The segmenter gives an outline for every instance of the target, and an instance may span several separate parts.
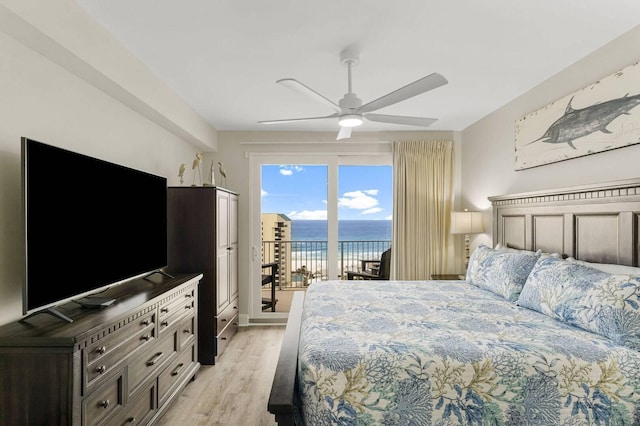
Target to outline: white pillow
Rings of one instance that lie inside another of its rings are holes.
[[[565,260],[572,262],[585,266],[593,268],[610,274],[623,275],[640,275],[640,267],[635,267],[631,266],[614,264],[608,263],[595,263],[578,260],[572,257],[570,257]]]

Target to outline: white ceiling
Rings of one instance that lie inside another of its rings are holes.
[[[282,78],[295,78],[336,103],[347,91],[347,69],[339,61],[340,51],[348,46],[357,46],[360,51],[360,64],[353,69],[353,91],[366,103],[433,72],[440,72],[450,84],[375,112],[382,114],[408,115],[438,118],[429,130],[461,130],[640,23],[640,0],[485,0],[321,0],[75,0],[218,130],[283,130],[338,131],[336,119],[293,124],[261,125],[256,121],[328,115],[334,111],[274,82]],[[366,122],[360,129],[364,131],[421,130],[416,127]]]

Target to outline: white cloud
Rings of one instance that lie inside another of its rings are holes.
[[[372,208],[362,211],[361,214],[370,214],[377,213],[382,211],[382,208],[378,207],[373,207],[375,208]]]
[[[393,219],[392,215],[388,215],[390,216],[385,217],[385,220],[393,220]]]
[[[370,209],[375,207],[379,204],[377,199],[370,196],[367,192],[375,191],[377,194],[377,190],[368,190],[364,191],[357,191],[347,192],[343,194],[343,197],[339,198],[338,206],[353,209],[363,210]]]
[[[374,196],[378,194],[379,190],[377,189],[370,189],[368,190],[363,190],[362,192],[366,193],[365,194]]]
[[[261,189],[261,198],[267,196],[268,194],[268,192],[263,189]]]
[[[312,211],[306,210],[302,211],[293,211],[287,214],[288,217],[293,220],[327,220],[327,210],[314,210]]]
[[[280,169],[279,170],[280,174],[284,175],[285,176],[290,176],[295,172],[299,172],[303,171],[303,167],[298,165],[280,165]]]

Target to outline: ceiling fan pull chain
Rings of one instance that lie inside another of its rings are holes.
[[[348,79],[348,93],[352,93],[352,61],[347,61]]]

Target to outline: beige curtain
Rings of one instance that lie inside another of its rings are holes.
[[[431,279],[431,274],[446,270],[449,239],[449,225],[451,209],[453,169],[453,141],[405,141],[393,143],[393,177],[394,183],[392,261],[391,275],[394,280],[420,280]]]

